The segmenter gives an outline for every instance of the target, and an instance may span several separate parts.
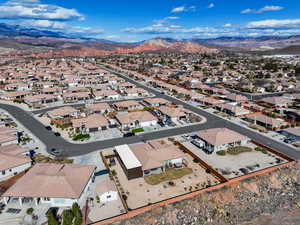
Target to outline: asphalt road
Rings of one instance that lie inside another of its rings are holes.
[[[226,127],[242,134],[254,140],[272,148],[298,161],[300,160],[300,152],[284,144],[243,127],[209,113],[201,109],[169,96],[162,94],[158,91],[143,85],[127,77],[127,76],[105,68],[107,70],[125,79],[125,80],[135,84],[136,86],[141,87],[154,94],[158,97],[166,99],[177,104],[180,104],[191,111],[204,117],[208,120],[206,123],[182,127],[164,130],[159,131],[126,138],[119,138],[83,144],[74,144],[68,142],[61,137],[58,137],[54,135],[53,131],[46,130],[44,125],[33,117],[31,112],[27,112],[20,108],[12,105],[0,104],[0,108],[1,108],[7,111],[21,123],[31,132],[45,144],[48,152],[53,148],[62,150],[63,156],[68,157],[83,155],[95,151],[124,144],[131,144],[149,140],[151,140],[194,132],[204,129],[222,127]]]
[[[125,75],[106,68],[102,66],[101,68],[105,69],[114,74],[118,75],[127,81],[133,83],[137,86],[145,89],[150,92],[154,93],[158,97],[163,98],[175,103],[181,105],[195,113],[200,115],[206,118],[207,120],[208,128],[219,127],[225,127],[229,129],[233,130],[246,136],[264,145],[272,148],[277,151],[282,153],[298,161],[300,160],[300,151],[295,150],[295,149],[277,141],[241,126],[219,117],[213,114],[207,112],[197,107],[191,105],[185,102],[164,94],[140,83],[130,78]]]

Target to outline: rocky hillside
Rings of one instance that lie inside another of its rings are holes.
[[[268,175],[247,180],[239,184],[239,185],[213,192],[202,194],[194,198],[163,207],[158,208],[135,217],[129,220],[113,223],[116,225],[179,225],[228,225],[232,224],[241,225],[260,225],[264,224],[273,225],[299,225],[300,217],[300,165],[293,167],[280,169]]]
[[[201,54],[206,53],[210,54],[211,53],[215,53],[219,50],[215,49],[212,49],[204,46],[197,43],[185,41],[171,42],[168,41],[163,39],[153,39],[148,41],[130,49],[118,49],[118,52],[121,53],[125,52],[128,53],[147,52],[148,51],[174,51],[192,53],[197,53]]]

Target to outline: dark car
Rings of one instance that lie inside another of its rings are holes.
[[[53,148],[50,150],[50,154],[54,155],[55,156],[59,156],[61,153],[61,151],[57,149]]]
[[[62,135],[58,132],[55,132],[54,135],[58,137]]]
[[[50,131],[52,130],[51,126],[46,126],[45,128]]]
[[[59,208],[57,207],[50,207],[45,214],[47,217],[50,211],[51,211],[56,218],[57,216],[57,215]]]
[[[296,141],[297,140],[290,138],[288,138],[284,140],[284,142],[290,144]]]
[[[127,132],[129,133],[126,133],[122,136],[124,137],[128,137],[135,136],[135,133],[131,132]]]

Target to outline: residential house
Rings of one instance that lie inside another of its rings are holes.
[[[272,118],[262,114],[259,114],[255,115],[249,115],[245,117],[248,121],[256,125],[256,124],[264,127],[270,130],[277,130],[282,128],[288,126],[288,123],[281,119],[278,119]]]
[[[11,144],[1,147],[0,148],[0,159],[1,157],[0,166],[0,180],[1,182],[10,178],[28,169],[32,166],[32,162],[29,156],[26,156],[26,154],[29,151],[15,144]]]
[[[110,104],[104,103],[99,103],[95,104],[90,104],[86,105],[86,110],[88,114],[92,114],[97,113],[103,114],[106,113],[111,112],[114,110],[108,105]]]
[[[62,119],[70,118],[74,118],[78,117],[80,113],[79,110],[76,109],[70,106],[66,106],[62,107],[52,110],[47,113],[50,118],[55,120]]]
[[[138,112],[133,112],[118,114],[115,117],[120,124],[122,129],[135,128],[142,127],[146,127],[153,126],[157,125],[158,119],[148,111],[136,111]]]
[[[146,106],[153,107],[165,106],[173,104],[171,102],[165,99],[161,98],[147,98],[142,101],[144,102]]]
[[[231,147],[246,145],[250,140],[249,138],[234,131],[226,128],[213,128],[211,129],[203,130],[198,132],[197,135],[203,143],[203,145],[204,149],[210,152],[218,151],[221,150],[225,150]]]
[[[281,108],[285,108],[292,104],[292,101],[286,98],[282,97],[269,97],[261,99],[262,102],[267,104],[268,105],[272,107]]]
[[[95,166],[80,165],[72,164],[50,164],[43,163],[35,165],[22,177],[6,191],[1,196],[6,203],[9,203],[10,199],[18,199],[22,207],[24,199],[32,199],[36,205],[41,204],[49,204],[54,207],[70,207],[74,203],[85,204],[88,190],[91,184],[95,169]]]
[[[71,121],[73,128],[78,129],[79,129],[81,133],[90,133],[108,129],[109,124],[106,118],[100,114],[93,114],[83,118],[75,119],[71,120]]]
[[[123,111],[138,110],[142,110],[144,108],[143,105],[141,105],[138,101],[132,100],[127,100],[129,101],[125,101],[117,102],[113,103],[113,105],[116,110]]]
[[[215,106],[216,109],[222,112],[224,112],[230,115],[231,116],[240,116],[245,115],[250,113],[250,111],[244,108],[237,105],[229,104],[220,104]]]

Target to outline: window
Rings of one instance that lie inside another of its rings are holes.
[[[3,170],[2,173],[2,175],[5,175],[5,170]]]
[[[107,199],[111,198],[111,195],[109,195],[108,194]]]

